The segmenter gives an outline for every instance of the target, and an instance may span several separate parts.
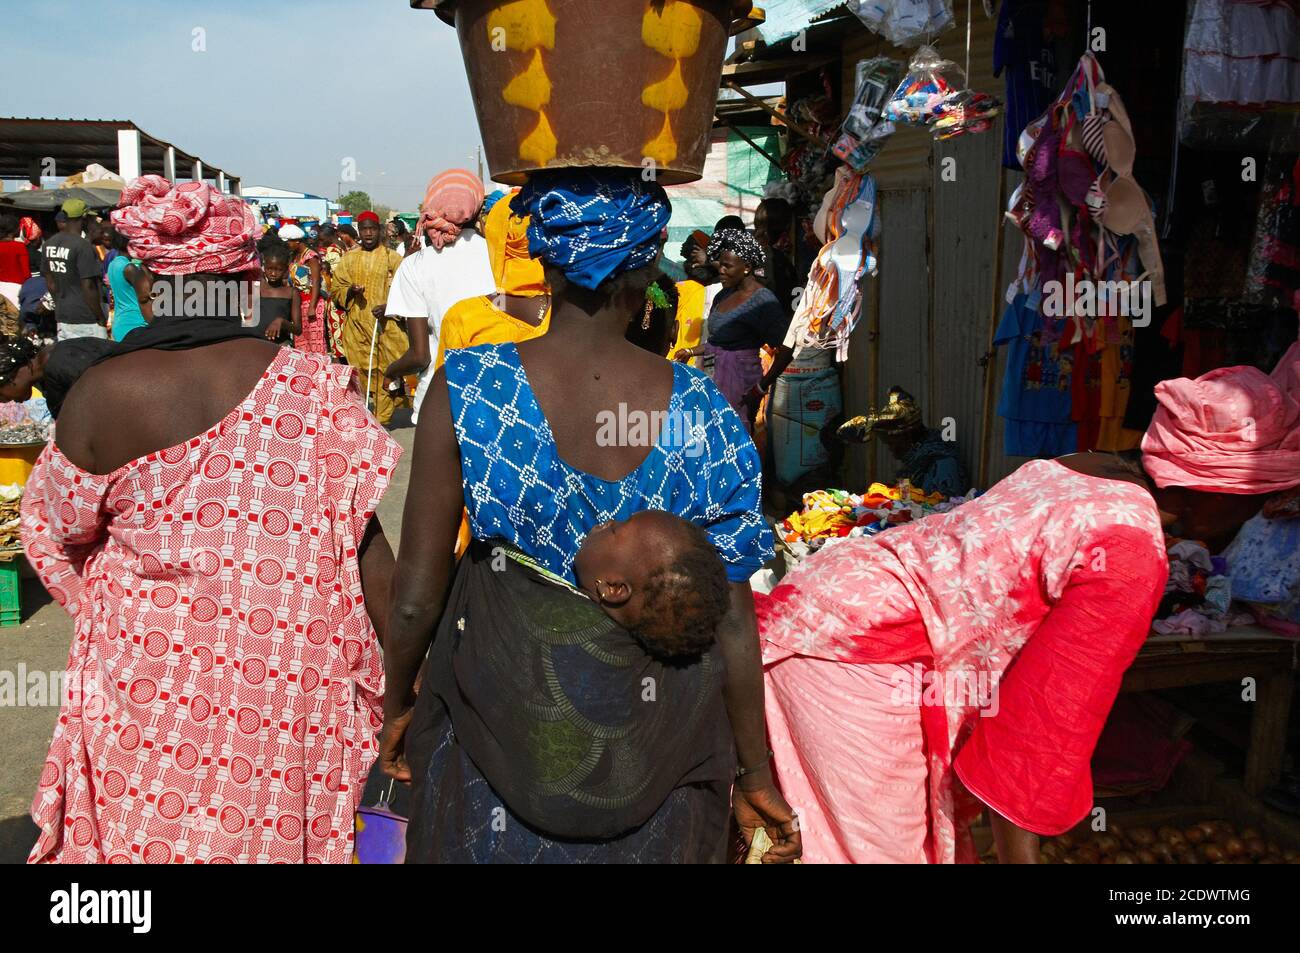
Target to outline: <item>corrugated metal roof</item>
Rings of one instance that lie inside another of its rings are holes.
[[[18,117],[0,117],[0,177],[23,178],[40,171],[40,163],[47,158],[53,158],[58,176],[80,171],[94,161],[114,170],[118,167],[117,134],[119,130],[134,130],[140,133],[142,172],[162,174],[164,154],[169,147],[175,149],[177,163],[191,164],[203,159],[145,132],[129,120],[103,120]],[[231,180],[238,181],[238,177],[204,161],[205,173],[226,174]]]

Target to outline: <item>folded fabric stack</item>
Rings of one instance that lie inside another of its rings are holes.
[[[1212,557],[1206,547],[1198,541],[1167,537],[1166,542],[1169,561],[1169,575],[1164,596],[1157,611],[1157,619],[1151,626],[1158,634],[1181,634],[1199,637],[1225,631],[1230,625],[1247,624],[1253,621],[1253,616],[1232,607],[1232,582],[1228,574],[1228,561],[1223,557]]]
[[[833,541],[878,533],[932,514],[946,512],[978,495],[974,490],[965,497],[948,498],[938,493],[925,494],[920,489],[873,483],[862,495],[839,489],[818,490],[804,495],[801,510],[789,516],[778,529],[782,547],[789,561],[795,562]]]

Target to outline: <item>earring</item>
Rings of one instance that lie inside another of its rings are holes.
[[[651,315],[653,308],[653,302],[647,299],[642,322],[642,330],[648,330],[650,326]]]

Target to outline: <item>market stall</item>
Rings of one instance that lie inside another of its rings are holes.
[[[788,342],[799,354],[828,353],[842,415],[831,421],[809,410],[827,404],[824,387],[801,406],[797,380],[788,382],[782,409],[768,405],[765,437],[779,448],[793,439],[798,473],[788,498],[774,500],[782,571],[841,539],[876,534],[953,509],[1032,458],[1136,448],[1155,411],[1157,383],[1235,364],[1270,372],[1297,338],[1300,230],[1300,65],[1280,54],[1300,44],[1300,16],[1291,5],[1195,0],[1161,12],[1103,0],[1041,4],[993,3],[786,4],[740,41],[724,72],[724,102],[742,101],[767,115],[782,140],[765,151],[784,179],[767,187],[798,210],[789,247],[811,248]],[[1169,699],[1196,725],[1197,738],[1230,750],[1232,783],[1191,811],[1167,815],[1187,826],[1233,809],[1238,836],[1264,816],[1288,850],[1300,846],[1286,819],[1295,814],[1295,732],[1290,726],[1300,620],[1299,524],[1295,512],[1253,520],[1226,552],[1211,552],[1195,539],[1169,538],[1170,582],[1148,641],[1123,682],[1126,696]],[[925,432],[946,444],[961,488],[928,486],[908,468]],[[896,391],[925,409],[909,446],[886,440]],[[784,79],[786,95],[772,103],[744,87]],[[935,22],[908,21],[901,12],[925,6],[937,15]]]
[[[0,403],[0,627],[15,626],[21,622],[21,582],[26,566],[20,535],[20,507],[24,487],[38,457],[53,435],[52,419],[43,397],[36,394],[25,402]]]

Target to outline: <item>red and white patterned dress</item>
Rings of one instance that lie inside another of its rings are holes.
[[[99,476],[72,465],[52,443],[41,456],[27,484],[22,513],[25,551],[48,591],[76,620],[63,704],[31,812],[41,831],[31,862],[348,862],[353,848],[353,813],[376,752],[375,731],[381,726],[382,660],[363,602],[357,548],[402,452],[362,405],[350,386],[352,371],[320,356],[282,348],[249,396],[208,432]]]

